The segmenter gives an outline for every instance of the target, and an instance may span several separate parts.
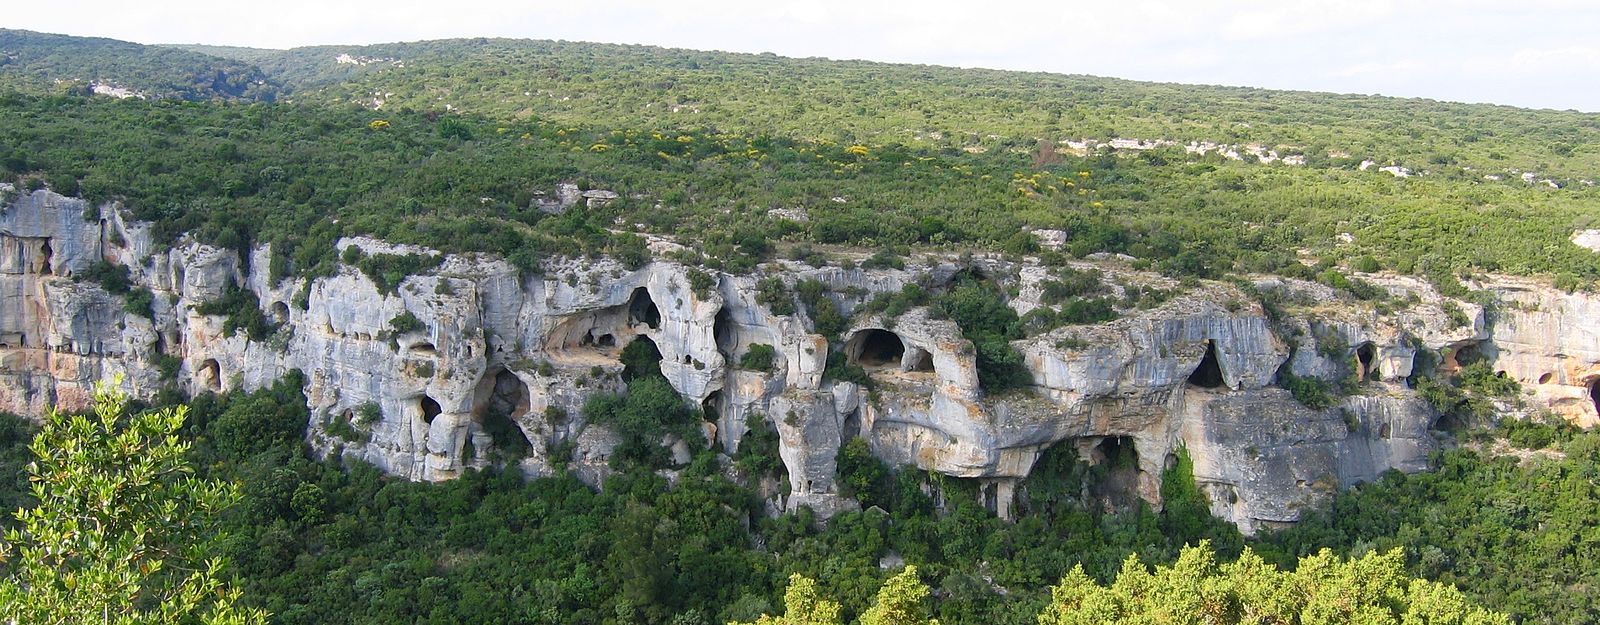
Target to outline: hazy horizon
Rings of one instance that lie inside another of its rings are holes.
[[[1591,43],[1590,32],[1600,32],[1600,6],[1576,0],[1533,0],[1514,7],[1488,2],[1360,0],[1332,5],[1303,0],[1262,7],[1238,1],[1202,6],[1159,0],[1132,0],[1114,5],[1079,9],[1033,2],[977,6],[954,2],[813,3],[749,6],[729,0],[688,0],[666,7],[636,0],[568,5],[498,2],[465,4],[442,16],[425,6],[359,0],[333,6],[301,0],[284,0],[265,12],[252,3],[175,2],[158,11],[99,0],[69,0],[58,3],[18,7],[2,26],[70,35],[104,37],[148,44],[237,46],[280,49],[316,45],[354,45],[471,37],[561,40],[836,59],[1105,76],[1132,80],[1422,98],[1447,101],[1600,112],[1600,43]]]

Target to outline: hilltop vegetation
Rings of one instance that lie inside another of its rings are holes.
[[[234,99],[271,100],[276,91],[261,70],[249,64],[169,47],[143,45],[109,39],[76,37],[0,28],[0,90],[15,90],[27,93],[89,95],[94,85],[124,89],[127,97],[174,98],[188,100]]]
[[[122,59],[123,66],[167,67],[172,63],[148,50],[265,70],[269,86],[292,104],[182,103],[9,95],[0,100],[0,178],[29,189],[48,184],[62,193],[123,200],[141,218],[156,221],[163,241],[191,229],[203,240],[236,248],[272,241],[283,273],[313,274],[326,269],[338,236],[369,234],[451,251],[496,251],[537,272],[544,258],[604,252],[639,257],[639,241],[612,229],[672,235],[707,251],[707,264],[745,269],[786,247],[773,242],[845,244],[872,249],[914,244],[977,251],[1031,252],[1037,249],[1027,229],[1065,229],[1068,252],[1134,255],[1139,262],[1178,275],[1302,271],[1299,261],[1436,275],[1489,271],[1560,276],[1574,286],[1600,278],[1600,257],[1566,241],[1573,229],[1594,226],[1600,191],[1584,182],[1600,173],[1600,115],[1351,96],[1152,84],[1098,78],[665,50],[659,48],[483,39],[285,50],[143,48],[125,55],[119,43],[6,31],[27,53],[16,58],[74,59],[39,63],[40,74],[75,72],[102,55]],[[1306,164],[1186,152],[1180,145],[1073,155],[1060,141],[1078,137],[1257,143]],[[620,194],[616,201],[555,216],[536,209],[560,181]],[[1403,163],[1419,175],[1407,178],[1357,167],[1361,159]],[[1511,172],[1535,171],[1555,184],[1528,185]]]

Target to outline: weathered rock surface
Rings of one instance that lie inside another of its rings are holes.
[[[756,297],[762,278],[819,280],[847,315],[873,296],[917,282],[936,291],[966,267],[950,260],[879,271],[770,262],[753,275],[713,274],[714,288],[691,288],[691,268],[665,261],[631,269],[610,260],[567,262],[528,278],[501,260],[454,256],[386,293],[352,266],[317,281],[269,283],[265,248],[243,264],[235,253],[192,243],[157,249],[143,224],[123,222],[115,205],[89,207],[80,201],[37,190],[0,208],[0,409],[37,415],[49,406],[83,407],[94,381],[122,372],[129,391],[145,397],[172,383],[193,391],[259,388],[299,368],[313,417],[308,436],[321,452],[364,460],[407,479],[440,480],[498,461],[489,420],[506,417],[531,445],[518,466],[532,476],[552,471],[554,450],[571,450],[569,467],[592,483],[603,478],[617,438],[584,420],[583,403],[597,392],[622,391],[620,353],[631,341],[649,339],[661,353],[663,374],[686,401],[707,409],[706,438],[727,454],[737,449],[750,415],[761,415],[777,432],[790,483],[784,507],[811,506],[826,515],[852,506],[833,481],[840,444],[860,435],[887,461],[985,481],[984,500],[1006,515],[1012,490],[1045,448],[1067,443],[1095,462],[1107,445],[1131,445],[1137,458],[1133,492],[1159,505],[1161,474],[1184,447],[1215,512],[1247,529],[1296,521],[1301,510],[1338,489],[1393,469],[1421,471],[1438,443],[1431,429],[1436,414],[1404,382],[1430,353],[1475,351],[1532,390],[1531,399],[1580,423],[1596,423],[1594,380],[1600,379],[1600,299],[1509,277],[1482,285],[1505,301],[1492,328],[1482,308],[1462,301],[1454,324],[1441,297],[1424,283],[1407,278],[1367,276],[1402,302],[1385,315],[1316,284],[1266,277],[1254,285],[1294,304],[1272,314],[1233,285],[1209,282],[1109,323],[1060,328],[1016,343],[1035,386],[994,397],[979,389],[974,348],[955,324],[916,307],[893,319],[860,313],[841,338],[816,335],[806,312],[777,316]],[[262,342],[223,333],[223,319],[195,312],[236,285],[251,290],[280,330]],[[1285,373],[1333,381],[1352,375],[1369,381],[1329,410],[1308,410],[1274,384]],[[155,294],[150,315],[124,311],[123,298],[71,278],[102,260],[128,267],[134,284]],[[975,268],[1019,292],[1010,304],[1022,313],[1038,307],[1045,267],[979,259]],[[876,390],[824,378],[830,347],[867,371]],[[1175,288],[1166,279],[1100,263],[1116,295],[1129,284]],[[771,372],[744,371],[734,366],[753,344],[771,345],[777,354]],[[341,240],[371,253],[436,254],[365,238]],[[390,323],[408,312],[422,328],[396,333]],[[559,208],[588,198],[572,189],[560,189]],[[155,363],[177,361],[176,379],[164,380]],[[361,434],[353,441],[332,434],[342,421]]]

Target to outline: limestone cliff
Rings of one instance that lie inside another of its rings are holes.
[[[603,476],[616,437],[584,421],[582,405],[595,392],[621,390],[619,352],[632,341],[649,339],[661,354],[661,371],[686,401],[705,408],[707,439],[728,454],[737,448],[750,414],[762,414],[777,432],[791,487],[773,503],[792,509],[807,504],[826,514],[850,505],[833,484],[840,443],[860,435],[887,461],[984,481],[983,496],[998,513],[1009,514],[1013,490],[1044,448],[1066,443],[1092,463],[1131,447],[1138,460],[1129,481],[1136,495],[1159,505],[1161,471],[1186,447],[1214,512],[1250,531],[1261,525],[1294,522],[1305,505],[1389,469],[1421,471],[1436,446],[1433,410],[1407,387],[1406,379],[1434,353],[1481,355],[1530,389],[1530,399],[1584,424],[1595,423],[1595,382],[1600,373],[1600,300],[1504,277],[1481,285],[1505,301],[1493,321],[1478,305],[1447,302],[1423,282],[1401,277],[1366,276],[1395,295],[1390,311],[1351,301],[1320,285],[1264,276],[1248,286],[1293,304],[1271,312],[1231,283],[1203,282],[1152,308],[1129,310],[1113,323],[1061,328],[1015,343],[1035,381],[1032,388],[991,397],[979,389],[973,345],[955,324],[916,307],[894,318],[858,313],[840,338],[816,335],[804,310],[778,316],[757,297],[761,279],[818,280],[848,316],[873,296],[916,282],[936,292],[959,272],[977,270],[1012,289],[1019,313],[1037,307],[1047,270],[1033,261],[926,259],[902,269],[862,270],[773,261],[750,275],[712,274],[712,287],[692,287],[695,268],[659,261],[633,270],[611,260],[569,262],[528,277],[501,260],[452,255],[386,293],[354,267],[311,281],[267,279],[269,249],[255,249],[249,258],[191,242],[160,250],[152,243],[148,226],[123,220],[114,204],[96,207],[46,191],[9,192],[14,199],[0,207],[0,409],[36,415],[50,405],[83,406],[92,382],[122,372],[130,392],[147,396],[172,383],[192,392],[263,387],[295,368],[304,372],[312,415],[308,437],[324,453],[358,458],[410,479],[439,480],[497,461],[492,420],[507,415],[530,449],[516,463],[531,476],[552,470],[551,449],[572,449],[571,467],[593,482]],[[236,285],[250,290],[279,329],[261,341],[224,333],[224,319],[195,311]],[[1371,380],[1330,408],[1309,410],[1275,385],[1284,374],[1332,380],[1348,376]],[[155,294],[152,310],[134,313],[97,285],[72,279],[102,259],[129,268],[132,283]],[[1098,261],[1111,289],[1178,286],[1161,277]],[[875,389],[823,378],[830,348],[867,371]],[[771,345],[778,356],[771,371],[746,371],[733,366],[755,344]],[[338,243],[374,253],[435,255],[434,251],[354,237]],[[160,362],[178,365],[172,379],[163,379]],[[1446,305],[1466,313],[1452,324]],[[418,324],[392,325],[407,312]]]

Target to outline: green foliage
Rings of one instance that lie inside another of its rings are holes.
[[[1481,360],[1464,366],[1454,375],[1454,384],[1463,390],[1497,398],[1513,398],[1521,394],[1521,386],[1516,380],[1501,373],[1496,373],[1491,367],[1489,361]]]
[[[355,264],[374,284],[380,293],[393,294],[406,277],[414,275],[437,266],[443,261],[443,256],[422,254],[380,254],[363,255]],[[353,245],[346,248],[348,255],[348,250],[357,247]]]
[[[1338,399],[1335,393],[1330,389],[1330,385],[1318,378],[1297,376],[1291,372],[1286,370],[1279,377],[1280,386],[1290,391],[1294,398],[1303,405],[1314,410],[1321,410],[1332,407]]]
[[[1037,620],[1040,625],[1126,624],[1163,622],[1236,624],[1265,622],[1291,624],[1348,623],[1458,623],[1462,625],[1510,624],[1510,618],[1473,605],[1464,595],[1451,586],[1405,576],[1403,555],[1398,549],[1343,561],[1328,550],[1301,559],[1293,572],[1280,571],[1248,549],[1234,563],[1218,564],[1207,542],[1197,546],[1186,547],[1173,565],[1157,567],[1153,574],[1135,557],[1129,556],[1113,584],[1101,586],[1076,567],[1051,591],[1053,600]]]
[[[1063,267],[1055,272],[1055,278],[1039,284],[1042,290],[1041,299],[1043,303],[1053,305],[1058,304],[1070,298],[1080,297],[1097,294],[1106,291],[1102,281],[1102,272],[1097,269],[1078,270],[1068,267]]]
[[[236,398],[219,415],[205,424],[207,440],[218,455],[227,460],[240,461],[272,448],[282,446],[297,449],[309,419],[301,389],[305,383],[305,378],[298,370],[294,370],[271,386]]]
[[[775,276],[763,279],[757,283],[757,301],[761,304],[767,306],[773,315],[782,316],[794,315],[798,310],[794,298],[787,285],[781,278]]]
[[[700,299],[708,299],[717,283],[716,278],[710,274],[696,269],[690,269],[686,273],[691,291]]]
[[[1031,376],[1023,364],[1021,354],[1010,345],[1009,341],[1022,338],[1021,324],[1016,312],[1007,305],[1003,296],[993,287],[981,282],[968,280],[961,283],[936,300],[935,305],[940,314],[956,322],[960,327],[964,336],[973,343],[976,353],[976,362],[980,385],[988,392],[1001,392],[1032,384]]]
[[[404,310],[389,321],[389,330],[395,335],[402,335],[414,332],[421,332],[427,329],[427,325],[417,317],[409,310]]]
[[[734,457],[734,464],[743,474],[757,476],[781,476],[786,469],[779,454],[779,438],[777,432],[767,421],[765,415],[753,411],[746,419],[746,433],[741,439]]]
[[[658,375],[637,377],[628,383],[628,391],[625,395],[599,394],[591,396],[583,407],[583,415],[590,422],[608,427],[620,436],[622,441],[613,452],[610,462],[618,468],[636,466],[661,468],[670,465],[670,452],[660,444],[663,436],[672,433],[691,441],[698,439],[697,421],[688,405],[662,376]]]
[[[823,375],[824,380],[854,383],[867,388],[873,388],[875,384],[864,368],[857,364],[849,363],[847,357],[841,352],[835,351],[828,354],[825,364]]]
[[[259,300],[253,291],[231,284],[219,299],[203,303],[196,307],[195,311],[204,315],[219,315],[226,316],[224,323],[224,334],[231,336],[243,330],[251,341],[262,341],[278,329],[276,324],[272,323],[261,310]]]
[[[0,552],[6,566],[0,581],[0,619],[18,623],[62,623],[73,622],[246,624],[266,622],[265,612],[236,607],[240,592],[224,584],[214,536],[218,515],[239,499],[238,486],[220,481],[195,479],[185,454],[190,446],[176,438],[188,411],[182,407],[127,416],[125,399],[117,380],[96,386],[94,414],[67,416],[51,410],[30,446],[36,459],[28,468],[35,505],[17,511],[18,525],[7,531]]]
[[[248,63],[166,46],[153,46],[99,38],[75,37],[18,30],[0,29],[0,48],[8,52],[5,62],[0,64],[0,88],[40,94],[70,93],[88,95],[91,86],[86,80],[132,90],[149,97],[205,101],[217,98],[235,98],[243,100],[272,100],[278,87],[258,68]]]
[[[866,439],[858,436],[845,443],[839,450],[836,462],[836,469],[843,494],[854,498],[865,507],[876,505],[886,508],[889,504],[890,470],[882,461],[872,454],[870,446]]]
[[[131,314],[153,319],[154,293],[148,289],[142,287],[130,290],[125,297],[123,307],[125,312]]]
[[[938,625],[938,620],[928,620],[926,607],[924,603],[930,593],[929,588],[920,580],[916,566],[907,566],[902,572],[891,578],[880,589],[873,605],[860,616],[860,625]]]
[[[784,595],[785,614],[779,618],[763,614],[754,623],[742,624],[731,620],[729,625],[843,625],[839,615],[841,607],[838,603],[820,598],[815,581],[797,573],[790,576]]]
[[[1328,545],[1348,554],[1404,548],[1407,567],[1416,574],[1446,584],[1459,585],[1470,597],[1523,623],[1548,624],[1584,621],[1600,607],[1600,598],[1584,589],[1597,581],[1596,572],[1580,554],[1593,550],[1596,541],[1588,529],[1600,522],[1600,490],[1593,481],[1600,473],[1600,433],[1580,433],[1562,447],[1566,457],[1521,459],[1513,456],[1489,458],[1465,449],[1448,450],[1435,459],[1436,471],[1407,475],[1392,471],[1374,482],[1338,494],[1329,509],[1306,514],[1297,526],[1263,537],[1259,549],[1266,558],[1285,564]]]
[[[125,294],[129,292],[131,286],[130,271],[128,267],[112,263],[105,260],[98,260],[87,267],[77,276],[81,279],[99,284],[103,289],[112,294]]]
[[[776,350],[772,345],[754,343],[749,345],[746,351],[739,360],[739,368],[747,370],[770,373],[774,371],[775,367]]]

